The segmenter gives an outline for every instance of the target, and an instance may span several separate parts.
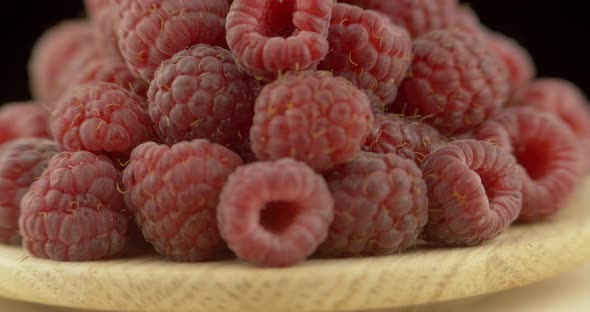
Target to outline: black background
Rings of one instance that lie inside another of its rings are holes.
[[[590,55],[590,49],[586,43],[588,39],[586,32],[590,27],[590,17],[584,7],[585,1],[566,0],[562,1],[548,0],[535,1],[521,0],[506,1],[498,0],[471,0],[470,4],[478,13],[483,23],[493,29],[514,37],[531,51],[540,76],[562,77],[572,81],[582,87],[586,93],[590,95],[590,65],[586,62]],[[62,19],[84,16],[82,0],[39,0],[29,1],[25,0],[16,5],[14,1],[4,1],[0,14],[0,103],[30,99],[26,66],[32,45],[45,29]]]

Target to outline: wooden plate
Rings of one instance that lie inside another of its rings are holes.
[[[0,251],[0,296],[32,302],[99,310],[134,311],[192,311],[256,312],[267,311],[351,311],[388,308],[454,299],[508,289],[542,280],[581,264],[590,257],[590,180],[581,186],[566,208],[553,220],[540,224],[514,226],[501,236],[484,246],[452,249],[425,247],[389,257],[336,260],[313,260],[299,266],[285,269],[269,269],[257,268],[235,261],[194,264],[171,263],[155,256],[87,263],[61,263],[31,258],[20,248],[1,246]]]

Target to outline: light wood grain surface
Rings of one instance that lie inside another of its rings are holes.
[[[69,307],[119,311],[172,311],[176,312],[221,311],[227,312],[270,311],[353,311],[388,308],[429,303],[509,289],[543,280],[581,264],[590,257],[590,180],[584,184],[568,206],[552,221],[539,224],[515,227],[494,241],[481,247],[452,249],[436,248],[424,248],[389,257],[339,260],[315,260],[296,267],[284,269],[263,269],[232,261],[197,264],[170,263],[157,257],[148,257],[89,263],[59,263],[30,258],[18,248],[0,247],[0,296],[33,302],[46,303]]]

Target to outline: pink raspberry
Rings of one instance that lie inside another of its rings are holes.
[[[328,237],[318,249],[318,254],[324,256],[367,256],[388,255],[402,250],[414,244],[427,220],[428,212],[428,199],[421,171],[413,162],[392,153],[386,154],[362,153],[351,162],[338,166],[325,176],[335,201],[334,210],[335,217],[331,225]]]
[[[112,0],[84,0],[84,5],[86,9],[87,13],[90,17],[96,17],[103,13],[104,11],[114,4]]]
[[[474,137],[480,140],[492,141],[506,151],[514,154],[518,163],[523,167],[523,206],[518,220],[527,222],[540,220],[554,214],[560,209],[567,198],[576,187],[584,171],[585,163],[582,157],[581,150],[573,132],[561,121],[553,115],[526,107],[513,107],[506,109],[501,113],[481,125],[474,133]]]
[[[590,104],[586,98],[582,90],[571,82],[562,79],[552,78],[542,78],[534,81],[516,91],[510,101],[508,105],[519,106],[525,106],[544,111],[556,116],[568,125],[575,134],[582,147],[585,158],[590,157]],[[585,161],[587,162],[590,167],[590,161]]]
[[[532,57],[525,48],[520,45],[517,41],[498,32],[488,31],[486,34],[486,41],[492,53],[504,64],[508,71],[508,77],[511,87],[515,89],[523,86],[530,82],[536,75],[536,69]]]
[[[256,101],[253,125],[250,130],[250,137],[253,151],[259,160],[273,160],[289,157],[304,161],[316,170],[327,170],[337,164],[350,161],[360,152],[361,146],[373,125],[374,118],[367,97],[344,78],[334,76],[328,71],[303,72],[289,73],[264,87]]]
[[[170,144],[181,141],[202,138],[207,139],[211,142],[223,145],[236,150],[246,142],[252,121],[255,100],[260,90],[258,82],[241,71],[236,64],[230,51],[220,47],[198,44],[175,54],[172,58],[163,62],[156,72],[149,90],[149,114],[163,140]]]
[[[21,201],[21,215],[19,219],[19,226],[23,239],[23,245],[33,256],[62,261],[89,261],[120,255],[126,247],[128,221],[122,196],[117,190],[118,172],[110,161],[103,156],[98,156],[86,151],[57,153],[49,162],[48,167],[32,185]]]
[[[477,35],[483,35],[485,27],[481,22],[477,13],[470,7],[466,5],[458,6],[455,13],[455,24],[450,28],[456,28],[462,31],[468,32]]]
[[[331,71],[337,76],[343,76],[353,83],[357,87],[366,92],[375,94],[379,104],[372,104],[378,107],[390,104],[396,96],[398,87],[405,76],[411,61],[411,39],[407,31],[393,24],[386,18],[374,11],[364,10],[359,7],[340,3],[333,7],[328,39],[330,46],[330,51],[325,60],[320,63],[319,69]]]
[[[503,65],[491,54],[486,45],[478,36],[457,30],[443,30],[431,32],[414,40],[414,58],[408,77],[400,88],[399,95],[392,106],[392,111],[404,114],[417,114],[425,116],[424,120],[434,126],[445,135],[460,134],[476,127],[484,121],[500,111],[508,97],[510,90],[507,73]]]
[[[447,140],[434,128],[427,124],[413,118],[405,118],[391,114],[380,116],[376,118],[375,125],[365,142],[362,149],[374,153],[393,153],[415,162],[420,168],[426,157],[432,152],[445,144]]]
[[[29,63],[29,74],[31,81],[31,89],[36,98],[43,99],[51,99],[59,96],[63,88],[59,84],[61,77],[67,70],[68,65],[80,54],[87,53],[86,50],[91,49],[96,50],[95,41],[91,25],[88,21],[82,20],[69,20],[61,23],[53,27],[44,33],[34,46]]]
[[[268,266],[290,266],[301,262],[311,255],[326,237],[334,215],[334,201],[324,179],[305,164],[288,158],[275,161],[253,163],[241,167],[231,174],[221,193],[217,214],[221,234],[231,248],[239,257],[257,265]]]
[[[56,140],[60,149],[70,151],[86,150],[96,152],[130,153],[134,147],[152,138],[152,125],[142,99],[123,87],[110,83],[99,82],[97,83],[81,85],[73,89],[61,99],[53,111],[49,124],[52,135]]]
[[[223,45],[225,36],[225,18],[228,12],[228,4],[226,0],[211,1],[207,0],[119,0],[119,21],[117,29],[117,35],[121,54],[126,61],[132,73],[149,82],[153,79],[154,73],[161,62],[169,58],[176,53],[194,44],[203,43],[218,45]]]
[[[8,242],[17,237],[18,227],[18,219],[20,211],[20,205],[21,199],[35,179],[41,175],[48,163],[50,158],[57,153],[57,148],[54,142],[47,139],[39,138],[20,138],[12,141],[4,145],[0,153],[0,242]]]
[[[113,83],[132,92],[142,98],[146,98],[147,96],[148,84],[140,78],[138,78],[131,73],[126,64],[120,57],[114,56],[105,56],[93,60],[89,62],[79,71],[69,77],[69,83],[70,88],[76,88],[80,85],[101,82]]]
[[[455,17],[458,1],[456,0],[343,0],[342,2],[352,4],[368,9],[379,11],[390,17],[393,23],[406,28],[413,37],[419,36],[435,30],[446,29],[455,23]]]
[[[118,41],[116,33],[116,25],[118,22],[118,8],[116,5],[112,5],[105,8],[94,18],[93,23],[94,34],[97,42],[97,46],[101,47],[102,55],[117,56],[121,57],[118,45]]]
[[[49,110],[45,102],[16,102],[4,104],[0,107],[0,147],[3,143],[17,138],[26,137],[39,137],[41,138],[49,136],[48,123]]]
[[[499,235],[518,217],[523,199],[521,191],[523,184],[522,178],[518,173],[518,166],[513,156],[491,143],[474,140],[460,140],[448,144],[435,151],[426,158],[423,169],[424,179],[428,187],[429,213],[428,221],[422,234],[424,240],[451,246],[459,245],[478,245]]]
[[[226,21],[227,35],[227,42],[230,48],[236,56],[239,64],[249,73],[261,79],[272,80],[288,71],[313,70],[328,53],[329,46],[327,38],[331,12],[335,1],[331,0],[283,0],[279,1],[259,0],[235,0],[232,5]]]
[[[240,158],[234,153],[224,147],[201,140],[179,142],[171,147],[150,142],[140,145],[133,151],[130,162],[123,174],[123,182],[127,191],[125,198],[143,232],[144,236],[155,248],[160,253],[176,261],[207,261],[225,246],[219,234],[216,217],[216,209],[219,199],[219,194],[229,174],[242,164]]]

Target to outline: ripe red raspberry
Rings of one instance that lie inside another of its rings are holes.
[[[140,78],[138,78],[131,73],[126,64],[120,57],[114,56],[105,56],[88,62],[82,69],[69,77],[68,85],[72,88],[76,88],[80,85],[98,82],[104,82],[113,83],[132,92],[142,98],[146,98],[147,96],[148,84]]]
[[[513,90],[523,86],[530,82],[536,76],[536,69],[532,57],[525,48],[520,45],[517,41],[498,32],[488,31],[486,34],[486,41],[492,53],[504,64],[508,71],[508,79]]]
[[[335,1],[331,0],[283,0],[279,1],[257,0],[235,0],[232,5],[226,21],[227,35],[227,42],[230,48],[237,58],[239,64],[249,73],[261,79],[272,80],[288,71],[311,70],[315,69],[319,62],[327,55],[329,47],[327,38],[331,12]]]
[[[357,5],[363,8],[379,11],[390,17],[393,23],[406,28],[413,37],[419,36],[435,30],[446,29],[455,23],[455,17],[458,1],[456,0],[345,0],[341,2]]]
[[[465,6],[458,8],[456,23],[454,27],[478,36],[485,42],[494,56],[506,67],[510,84],[513,90],[522,86],[529,82],[536,74],[536,69],[532,58],[528,51],[514,39],[497,32],[493,31],[482,25],[476,12]]]
[[[114,5],[113,4],[112,0],[84,0],[84,4],[87,14],[91,17],[95,17],[101,14],[110,6]]]
[[[203,43],[218,45],[223,45],[225,41],[225,18],[228,12],[228,1],[195,0],[191,1],[179,0],[119,0],[119,22],[116,30],[121,54],[126,61],[133,74],[140,77],[149,82],[153,79],[154,73],[161,62],[169,58],[176,53],[194,44]]]
[[[287,158],[276,161],[252,163],[241,167],[231,174],[221,193],[217,214],[221,234],[233,251],[241,258],[258,265],[267,266],[291,266],[303,261],[314,252],[320,243],[325,240],[334,212],[334,202],[325,180],[304,163]]]
[[[575,134],[582,148],[586,159],[590,156],[590,104],[586,98],[582,90],[572,83],[563,79],[549,78],[542,78],[534,81],[516,91],[510,101],[508,105],[529,107],[547,112],[556,116],[568,125]],[[590,167],[590,161],[585,161],[587,162]]]
[[[482,122],[497,113],[503,106],[508,96],[510,90],[507,73],[504,67],[491,53],[484,42],[478,36],[457,30],[442,30],[429,33],[416,39],[414,43],[414,58],[408,77],[400,88],[399,95],[391,110],[395,112],[405,114],[418,114],[429,117],[423,119],[434,126],[445,135],[460,134],[476,127]]]
[[[121,57],[118,45],[118,41],[116,33],[116,25],[118,22],[118,7],[115,5],[111,5],[100,11],[98,15],[94,18],[93,23],[94,34],[96,39],[96,43],[101,49],[102,55],[117,56]]]
[[[0,107],[0,147],[3,143],[17,138],[26,137],[39,137],[41,138],[49,136],[48,123],[49,110],[45,102],[16,102],[4,104]]]
[[[126,245],[128,221],[122,196],[117,190],[116,184],[119,176],[117,171],[109,159],[103,156],[98,156],[86,151],[64,152],[55,155],[49,162],[48,166],[39,179],[34,182],[21,201],[21,215],[19,219],[19,226],[23,239],[23,245],[33,256],[62,261],[90,261],[122,254]]]
[[[374,119],[367,96],[343,78],[334,76],[329,72],[323,71],[289,73],[264,87],[256,101],[255,108],[254,123],[250,130],[250,137],[253,151],[259,160],[273,160],[289,157],[304,161],[313,168],[319,170],[329,169],[337,164],[351,161],[360,151],[362,145],[373,125]]]
[[[176,261],[203,261],[209,259],[224,246],[217,227],[216,210],[220,192],[229,174],[242,164],[239,156],[224,147],[201,140],[179,142],[171,147],[150,142],[140,145],[133,151],[130,162],[123,174],[123,182],[127,191],[125,198],[143,232],[144,236],[155,248],[160,253]]]
[[[402,28],[392,24],[388,19],[374,11],[366,10],[356,6],[338,3],[333,7],[328,39],[330,46],[330,51],[326,58],[320,64],[318,68],[324,70],[332,71],[334,75],[345,77],[360,89],[366,92],[375,94],[378,101],[374,106],[383,107],[390,104],[396,96],[399,85],[405,76],[411,61],[411,39],[408,33]]]
[[[2,146],[0,153],[0,243],[4,243],[12,240],[17,237],[21,198],[28,190],[33,181],[40,176],[47,165],[51,157],[57,153],[57,148],[54,142],[47,139],[39,138],[20,138],[12,141]]]
[[[69,20],[61,23],[53,27],[44,33],[35,45],[29,63],[29,75],[31,78],[31,88],[35,97],[41,99],[51,99],[60,95],[62,88],[59,84],[61,77],[67,70],[68,65],[81,53],[86,53],[86,49],[92,49],[96,50],[92,27],[88,21],[82,20]]]
[[[374,127],[367,138],[363,146],[363,150],[375,153],[393,153],[415,162],[420,168],[426,156],[446,143],[446,139],[434,128],[418,119],[412,118],[406,118],[391,114],[387,114],[376,118]]]
[[[427,220],[428,212],[428,199],[421,171],[413,162],[391,153],[387,154],[362,153],[351,162],[338,166],[325,176],[335,201],[334,210],[335,215],[327,238],[318,249],[318,254],[322,256],[367,256],[388,255],[402,250],[414,244]]]
[[[248,132],[252,122],[255,101],[260,89],[258,82],[241,71],[236,64],[230,51],[220,47],[199,44],[177,53],[170,59],[163,62],[156,72],[149,90],[149,113],[162,139],[169,144],[181,141],[202,138],[227,147],[236,150],[248,140]]]
[[[428,188],[429,210],[429,218],[422,234],[424,240],[451,246],[460,245],[478,245],[499,235],[517,218],[521,209],[523,197],[521,192],[523,181],[514,157],[491,143],[474,140],[459,140],[448,144],[435,151],[425,159],[423,170],[424,178]]]
[[[481,125],[474,133],[475,138],[494,142],[503,149],[514,154],[518,163],[523,167],[523,206],[518,220],[527,222],[540,220],[553,214],[562,207],[569,194],[575,189],[585,166],[579,145],[572,131],[561,121],[556,117],[544,112],[525,107],[511,107]]]
[[[126,89],[111,83],[98,82],[98,83],[81,85],[69,91],[59,102],[52,112],[49,124],[50,131],[57,142],[60,150],[72,151],[85,150],[96,152],[130,153],[134,147],[152,138],[152,125],[142,99]]]

